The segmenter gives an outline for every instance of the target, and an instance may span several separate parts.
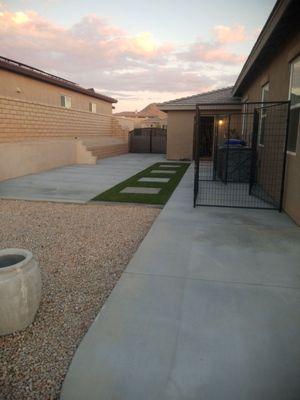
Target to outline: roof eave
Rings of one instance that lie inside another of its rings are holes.
[[[159,107],[160,110],[166,112],[176,110],[195,110],[196,106],[197,105],[164,105]]]
[[[228,103],[228,104],[220,102],[215,104],[211,103],[207,103],[202,105],[201,103],[197,104],[200,110],[225,110],[238,109],[241,107],[241,103]],[[160,109],[166,112],[171,111],[195,111],[196,109],[196,104],[192,105],[169,105],[161,106]]]
[[[268,41],[275,28],[282,17],[287,8],[291,2],[291,0],[278,0],[273,9],[261,32],[248,57],[240,73],[232,90],[233,96],[241,95],[239,91],[242,85],[250,70],[254,64],[261,52],[264,47]]]
[[[19,68],[13,65],[8,64],[0,61],[0,69],[2,69],[32,78],[33,79],[37,80],[51,84],[55,86],[62,87],[66,89],[86,95],[95,98],[102,100],[109,103],[117,103],[119,100],[101,94],[96,92],[94,92],[89,89],[82,88],[81,86],[76,87],[76,85],[69,84],[69,83],[57,80],[57,81],[46,76],[40,75],[36,72]]]

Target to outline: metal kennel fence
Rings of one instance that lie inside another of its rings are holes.
[[[209,103],[196,106],[194,137],[194,157],[195,161],[194,184],[194,206],[213,206],[228,207],[274,209],[281,210],[283,197],[289,115],[290,104],[286,101],[280,102],[252,102],[242,103],[239,110],[236,104],[213,104]],[[216,112],[212,110],[221,110]]]

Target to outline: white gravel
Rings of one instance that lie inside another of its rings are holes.
[[[158,209],[141,206],[119,205],[83,205],[5,200],[0,200],[0,248],[16,247],[29,249],[39,260],[42,272],[43,292],[41,304],[35,320],[27,329],[22,332],[0,338],[1,359],[0,398],[5,400],[18,399],[58,399],[62,383],[73,355],[80,341],[118,280],[125,267],[159,213]]]

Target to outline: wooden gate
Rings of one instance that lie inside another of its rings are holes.
[[[129,133],[129,151],[133,153],[151,153],[164,154],[166,153],[167,133],[166,129],[158,128],[138,128]]]

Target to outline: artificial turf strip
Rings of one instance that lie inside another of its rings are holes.
[[[190,164],[191,163],[177,163],[159,162],[161,163],[156,163],[126,180],[120,183],[115,186],[91,199],[91,201],[123,202],[138,203],[150,204],[165,205],[168,200],[180,181]],[[149,187],[162,188],[158,194],[119,193],[127,187]],[[166,183],[162,182],[140,182],[139,179],[143,177],[165,177],[169,178],[169,182]],[[171,168],[169,169],[177,172],[174,174],[165,173],[163,169],[158,173],[151,173],[151,171],[159,169],[159,165],[167,165]],[[180,165],[180,168],[172,168],[173,165]]]

